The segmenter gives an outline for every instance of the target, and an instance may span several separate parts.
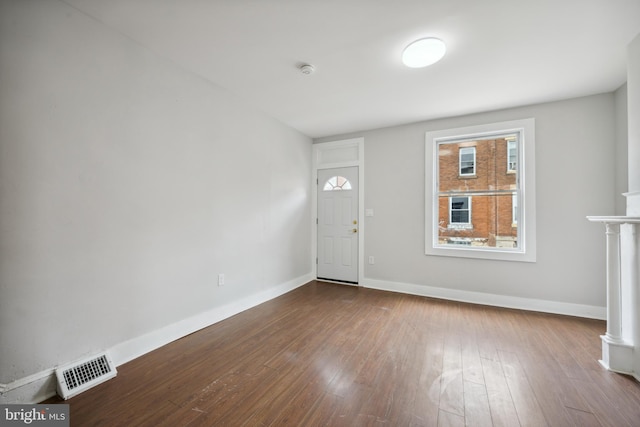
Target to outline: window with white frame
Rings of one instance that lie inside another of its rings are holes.
[[[455,228],[459,226],[466,226],[471,224],[471,197],[463,196],[465,197],[449,197],[449,227]]]
[[[517,169],[517,141],[510,138],[507,142],[507,172],[515,172]]]
[[[534,119],[515,121],[426,133],[427,170],[432,169],[433,174],[427,174],[426,221],[425,254],[535,262],[535,234]]]
[[[459,147],[459,175],[464,176],[475,175],[476,171],[475,167],[476,161],[476,147]]]

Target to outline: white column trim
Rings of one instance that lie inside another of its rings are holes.
[[[588,221],[604,223],[606,228],[606,266],[607,312],[607,327],[606,334],[601,336],[602,344],[602,358],[600,362],[606,369],[635,376],[637,379],[639,373],[634,371],[634,354],[640,346],[635,329],[639,327],[637,300],[640,284],[638,278],[640,244],[637,231],[640,226],[640,216],[587,216]]]
[[[620,223],[605,223],[606,229],[606,264],[607,310],[607,326],[606,335],[608,342],[622,344],[621,315],[620,317],[621,303],[620,248]]]

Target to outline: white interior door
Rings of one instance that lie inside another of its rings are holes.
[[[318,170],[318,193],[317,213],[318,217],[317,238],[318,246],[317,275],[318,279],[323,279],[358,284],[358,235],[359,231],[358,216],[358,167],[345,167],[347,168],[323,169]]]

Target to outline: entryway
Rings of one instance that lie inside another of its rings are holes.
[[[358,207],[359,197],[358,167],[342,167],[344,168],[319,169],[317,175],[317,278],[321,279],[354,284],[358,284],[359,220],[359,211]]]

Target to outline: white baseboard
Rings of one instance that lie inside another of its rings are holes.
[[[118,344],[108,349],[116,366],[123,364],[185,336],[289,292],[313,280],[312,274],[307,274],[256,294],[250,295],[239,300],[169,325],[157,330]],[[55,367],[54,367],[6,384],[0,384],[0,404],[22,403],[26,404],[37,403],[56,395],[56,386]],[[72,361],[63,361],[62,365]]]
[[[606,320],[606,307],[593,306],[561,302],[492,294],[436,287],[414,284],[386,281],[365,278],[359,282],[361,286],[369,288],[448,300],[516,309],[574,316],[595,319]]]
[[[160,329],[119,344],[109,350],[114,362],[118,366],[132,360],[171,342],[204,328],[251,308],[282,295],[313,280],[312,275],[308,274],[256,294],[251,295],[233,302],[172,324]]]
[[[0,404],[27,403],[38,403],[56,394],[57,383],[56,382],[55,369],[51,368],[19,379],[7,384],[0,384]]]

